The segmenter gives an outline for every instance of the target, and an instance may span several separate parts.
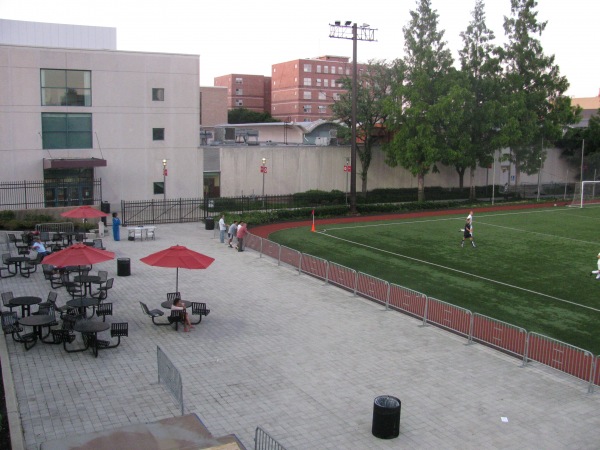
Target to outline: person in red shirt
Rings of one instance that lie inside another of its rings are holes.
[[[237,230],[237,237],[238,243],[236,247],[238,251],[239,252],[245,251],[244,250],[244,240],[246,236],[248,233],[247,228],[247,224],[242,221],[241,220]]]

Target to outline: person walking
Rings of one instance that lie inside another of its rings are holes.
[[[115,213],[112,213],[112,219],[113,237],[115,241],[120,241],[120,231],[121,221],[118,217],[117,212],[113,212]]]
[[[218,223],[219,227],[220,235],[220,243],[225,243],[225,235],[227,231],[227,226],[226,224],[224,215],[221,215],[221,216]]]
[[[467,220],[470,220],[471,226],[471,234],[473,234],[473,213],[472,209],[469,213],[468,217],[467,215]]]
[[[233,240],[237,237],[237,227],[238,229],[237,221],[235,221],[230,225],[228,235],[228,247],[233,248],[232,244]]]
[[[244,240],[248,232],[247,233],[246,223],[242,221],[241,220],[237,230],[237,238],[238,242],[236,247],[239,253],[240,252],[244,251]]]
[[[474,242],[471,230],[471,220],[467,218],[464,229],[463,234],[463,238],[461,243],[461,247],[464,247],[464,243],[466,239],[470,239],[472,247],[476,248],[475,242]]]
[[[594,274],[596,274],[596,280],[600,280],[600,252],[597,256],[598,260],[597,265],[597,270],[595,270],[591,271],[590,276]]]

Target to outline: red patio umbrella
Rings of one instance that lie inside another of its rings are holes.
[[[113,252],[103,250],[79,243],[76,244],[61,250],[52,253],[44,258],[43,263],[53,265],[59,267],[71,266],[90,265],[105,261],[110,260],[115,258],[115,253]]]
[[[103,212],[88,205],[83,205],[85,206],[80,206],[74,209],[61,213],[61,216],[71,218],[79,218],[83,219],[105,217],[109,215]]]
[[[197,269],[204,269],[211,265],[215,258],[213,258],[192,250],[184,246],[176,245],[164,250],[152,254],[140,259],[143,263],[153,266],[159,267],[176,268],[176,292],[178,292],[178,268]]]

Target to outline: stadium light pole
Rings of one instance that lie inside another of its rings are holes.
[[[357,133],[356,129],[357,123],[357,71],[357,41],[374,41],[374,33],[377,29],[372,29],[367,23],[360,26],[347,20],[343,26],[340,21],[335,21],[334,24],[329,24],[330,28],[329,38],[350,39],[353,41],[352,85],[352,101],[351,124],[351,161],[350,184],[350,213],[354,215],[357,213],[356,206],[356,157],[357,153],[356,144]]]
[[[166,200],[166,186],[167,166],[167,160],[165,159],[162,160],[163,170],[163,198],[165,202]]]

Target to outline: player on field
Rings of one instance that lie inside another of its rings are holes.
[[[600,280],[600,252],[597,257],[598,257],[598,269],[593,271],[591,271],[590,276],[594,274],[596,274],[596,279],[599,280]]]
[[[461,244],[461,247],[465,247],[464,246],[465,239],[469,239],[471,242],[472,247],[476,247],[475,243],[473,239],[471,227],[471,220],[467,218],[464,228],[463,237]]]
[[[471,223],[471,234],[473,234],[473,212],[472,209],[467,217],[468,221],[469,219]]]

